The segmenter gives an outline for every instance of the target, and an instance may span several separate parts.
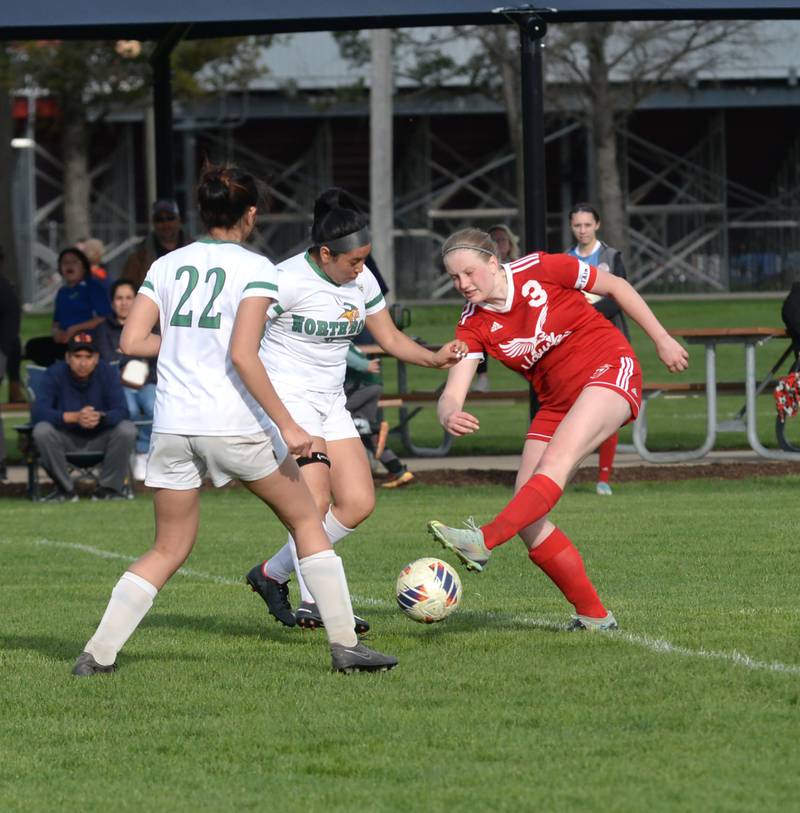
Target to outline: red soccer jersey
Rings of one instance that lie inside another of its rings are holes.
[[[468,357],[479,357],[487,353],[531,381],[542,401],[566,387],[582,386],[584,381],[611,352],[618,350],[633,356],[633,352],[623,335],[588,302],[580,290],[594,286],[597,270],[574,256],[538,252],[501,266],[508,279],[508,295],[503,307],[469,303],[464,307],[456,332],[456,338],[464,340],[469,348]]]

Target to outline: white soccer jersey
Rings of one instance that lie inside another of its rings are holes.
[[[363,330],[366,317],[385,308],[385,301],[375,276],[366,266],[354,281],[339,285],[330,280],[316,264],[307,251],[278,264],[278,300],[270,307],[268,324],[261,347],[260,355],[270,377],[280,392],[280,387],[303,388],[319,392],[333,392],[341,390],[345,380],[347,351],[351,340]]]
[[[159,305],[162,342],[157,364],[158,379],[153,424],[154,433],[226,436],[254,434],[263,430],[277,434],[277,430],[240,379],[230,360],[230,341],[240,300],[254,296],[274,298],[277,294],[277,271],[270,261],[238,244],[205,238],[163,256],[153,263],[139,291]]]

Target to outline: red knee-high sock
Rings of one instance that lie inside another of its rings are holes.
[[[527,481],[497,517],[491,522],[481,527],[487,548],[491,549],[509,540],[521,530],[547,514],[561,497],[562,490],[552,479],[542,474],[537,474]]]
[[[529,552],[529,557],[556,585],[579,614],[595,618],[605,617],[607,612],[585,571],[582,557],[568,537],[560,529],[555,528],[545,541]]]
[[[615,432],[600,445],[599,450],[599,481],[608,483],[612,472],[618,441],[618,433]]]

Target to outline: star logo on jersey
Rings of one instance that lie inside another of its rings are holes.
[[[494,321],[491,327],[491,332],[494,332],[503,328],[503,325],[496,321]]]
[[[352,325],[359,317],[359,309],[357,305],[347,302],[342,302],[340,303],[343,308],[343,312],[337,317],[340,319],[346,319],[348,323]]]
[[[544,325],[548,312],[548,306],[544,305],[541,310],[537,322],[534,336],[527,338],[515,338],[499,344],[500,348],[508,358],[517,358],[525,355],[521,365],[523,370],[529,370],[549,350],[560,343],[571,334],[570,330],[557,334],[553,332],[545,332]]]

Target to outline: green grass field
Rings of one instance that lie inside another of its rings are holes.
[[[465,594],[459,611],[440,625],[416,625],[394,608],[393,582],[405,562],[439,551],[424,533],[425,519],[488,518],[507,499],[506,488],[422,487],[380,495],[375,515],[341,546],[357,610],[374,624],[369,643],[400,657],[400,667],[387,675],[331,675],[323,635],[277,626],[242,580],[250,565],[283,542],[282,529],[257,500],[239,489],[203,493],[201,537],[183,575],[175,575],[119,658],[119,673],[83,681],[68,675],[73,661],[96,625],[124,565],[148,546],[153,524],[150,498],[121,503],[38,506],[22,500],[3,499],[0,533],[2,628],[0,635],[0,807],[3,811],[142,810],[280,810],[737,811],[796,810],[800,769],[800,677],[798,545],[794,510],[800,478],[620,484],[612,501],[600,501],[588,486],[571,487],[555,511],[557,522],[576,541],[602,595],[622,625],[618,634],[566,633],[570,608],[514,541],[496,553],[485,574],[462,573]]]

